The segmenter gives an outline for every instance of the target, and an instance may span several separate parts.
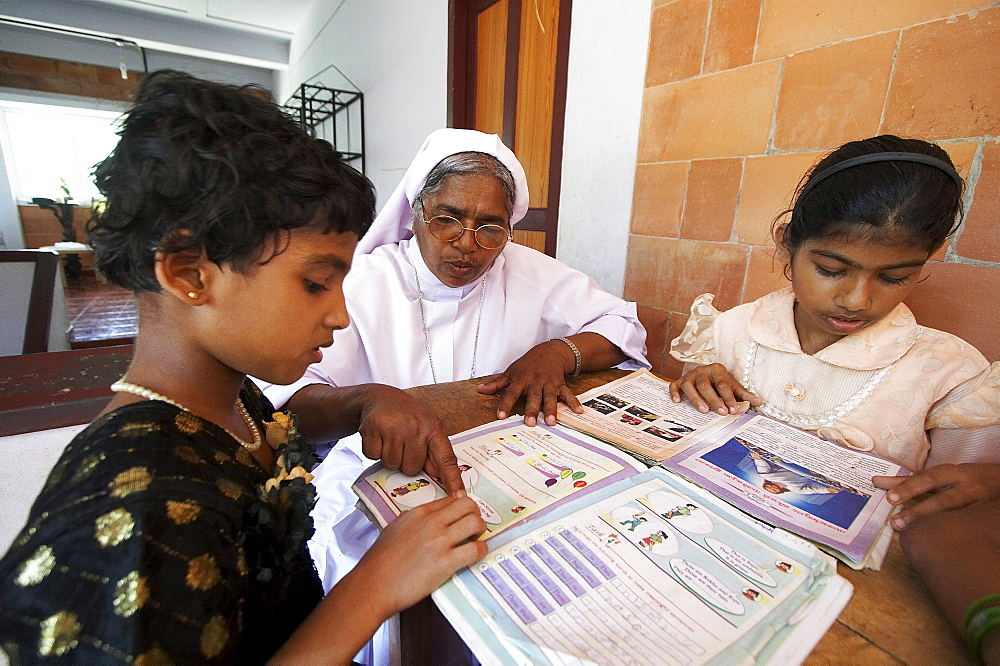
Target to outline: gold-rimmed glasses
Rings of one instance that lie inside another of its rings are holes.
[[[457,240],[467,231],[473,232],[476,243],[485,249],[497,249],[503,247],[505,243],[513,239],[512,232],[504,226],[493,224],[485,224],[478,227],[465,227],[462,222],[452,216],[444,215],[437,215],[428,220],[421,214],[422,220],[426,224],[431,235],[440,240],[450,242]]]

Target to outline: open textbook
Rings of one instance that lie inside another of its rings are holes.
[[[663,467],[672,470],[757,518],[819,543],[853,567],[881,567],[893,533],[887,522],[894,508],[885,498],[885,492],[871,485],[872,475],[902,475],[910,472],[895,463],[862,451],[847,448],[758,413],[749,412],[731,417],[699,413],[688,402],[672,403],[668,391],[669,383],[643,369],[579,396],[587,413],[578,416],[562,405],[559,412],[560,421],[601,438],[627,450],[646,446],[649,427],[622,425],[621,419],[642,413],[659,429],[670,429],[661,424],[668,418],[687,429],[681,437],[656,455]]]
[[[433,595],[438,606],[483,664],[795,663],[804,659],[835,619],[851,595],[851,585],[836,574],[834,561],[807,541],[755,521],[688,482],[662,469],[647,470],[619,451],[588,436],[560,426],[526,427],[519,416],[472,429],[452,438],[470,496],[477,501],[488,526],[489,554],[474,567],[461,571]],[[400,512],[444,495],[432,476],[406,477],[375,465],[354,486],[375,521],[384,526]]]
[[[734,421],[738,415],[724,416],[714,412],[703,414],[686,401],[674,404],[668,392],[669,383],[657,377],[646,369],[641,369],[616,380],[577,396],[586,410],[578,415],[561,403],[558,409],[559,422],[593,435],[626,451],[651,465],[658,464]],[[749,407],[749,403],[742,403],[741,413]]]

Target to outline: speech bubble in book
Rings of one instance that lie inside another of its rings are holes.
[[[479,472],[466,461],[459,459],[458,465],[466,491],[470,492],[479,480]]]
[[[671,570],[685,586],[707,603],[725,612],[735,615],[742,615],[746,613],[744,606],[736,595],[711,574],[696,564],[682,558],[676,558],[670,561]]]
[[[771,575],[745,555],[720,541],[710,537],[705,539],[706,545],[725,563],[738,572],[764,586],[771,587],[776,587],[777,583]]]
[[[434,500],[437,496],[437,488],[426,475],[414,476],[408,476],[398,472],[388,476],[383,482],[383,488],[394,503],[405,508],[413,508]]]
[[[658,490],[651,493],[647,496],[645,503],[659,516],[667,520],[674,527],[684,532],[698,534],[707,534],[712,532],[714,528],[710,517],[699,506],[692,502],[689,498],[674,492]]]
[[[480,511],[481,517],[487,524],[496,525],[503,522],[503,518],[490,504],[480,497],[471,493],[468,493],[468,497],[476,503]]]

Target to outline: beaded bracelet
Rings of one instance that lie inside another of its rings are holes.
[[[575,377],[579,375],[582,367],[582,356],[576,345],[566,337],[560,337],[555,339],[563,342],[569,346],[573,353],[575,358],[575,366],[571,376]]]
[[[975,655],[981,657],[980,652],[984,639],[994,630],[1000,629],[1000,594],[995,593],[983,597],[972,604],[966,612],[963,624],[963,637]]]

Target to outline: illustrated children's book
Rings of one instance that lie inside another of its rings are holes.
[[[834,561],[809,542],[751,519],[687,481],[661,469],[647,470],[613,447],[562,426],[525,426],[519,416],[470,430],[453,438],[468,492],[476,500],[487,523],[488,555],[476,565],[453,576],[432,598],[483,664],[797,663],[805,658],[850,598],[851,585],[836,574]],[[444,495],[431,476],[404,477],[375,465],[359,479],[354,488],[379,524],[385,525],[402,511]]]
[[[894,508],[885,498],[885,491],[871,485],[872,475],[906,475],[910,471],[878,456],[842,446],[759,413],[748,412],[734,417],[722,417],[699,426],[690,420],[692,430],[670,450],[662,466],[681,475],[755,517],[819,543],[854,568],[880,568],[893,534],[887,522]],[[560,408],[559,419],[608,440],[628,438],[615,421],[619,414],[628,415],[636,411],[663,414],[669,405],[682,406],[704,418],[686,401],[678,405],[669,400],[668,383],[645,371],[640,371],[579,396],[588,413],[574,416],[568,408]],[[595,409],[591,403],[598,400],[616,407],[612,412]],[[641,445],[643,430],[637,428],[634,446]],[[609,420],[616,427],[601,432]]]
[[[619,379],[577,396],[586,410],[578,415],[561,403],[558,410],[559,422],[596,437],[628,452],[653,466],[684,450],[696,442],[735,420],[736,415],[724,416],[716,413],[702,414],[687,401],[674,403],[666,389],[670,385],[644,368]],[[743,412],[749,407],[749,403],[743,403]]]

